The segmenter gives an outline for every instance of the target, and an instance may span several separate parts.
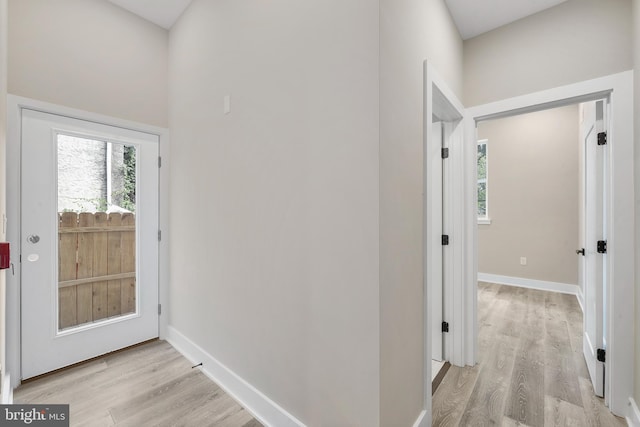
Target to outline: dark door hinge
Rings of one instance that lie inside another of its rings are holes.
[[[607,133],[605,132],[599,132],[597,136],[597,145],[601,146],[602,145],[606,145],[607,143]]]
[[[447,235],[442,235],[442,245],[449,245],[449,236]]]
[[[598,135],[598,145],[607,145],[607,133],[605,132],[600,132]]]
[[[597,349],[597,361],[605,363],[606,359],[606,350],[604,349]]]
[[[161,168],[162,166],[162,159],[160,155],[158,158],[158,167]]]
[[[441,155],[442,159],[447,159],[449,156],[449,148],[442,148],[441,151]]]
[[[602,254],[606,254],[607,252],[607,242],[602,240],[597,242],[597,252]]]
[[[161,241],[162,237],[161,230],[158,230],[158,241]]]
[[[161,315],[162,310],[161,309],[161,304],[158,304],[158,315]]]
[[[443,321],[442,324],[442,332],[444,333],[448,333],[449,331],[449,326],[448,322]]]

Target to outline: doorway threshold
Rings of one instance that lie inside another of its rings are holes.
[[[445,362],[432,360],[432,395],[434,394],[450,367],[451,366],[449,362]]]

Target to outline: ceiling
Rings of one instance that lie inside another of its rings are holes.
[[[460,33],[464,40],[468,39],[536,13],[562,3],[567,0],[445,0]]]
[[[463,39],[468,39],[564,2],[565,0],[445,0],[457,27]],[[192,0],[108,0],[113,3],[166,29],[170,29],[183,12],[190,4]]]
[[[183,12],[190,4],[193,0],[108,0],[111,2],[133,13],[166,29],[170,29],[172,25],[176,22]]]

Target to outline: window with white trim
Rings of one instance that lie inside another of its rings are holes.
[[[488,212],[488,152],[487,147],[488,139],[478,140],[477,151],[477,213],[479,222],[489,222]]]

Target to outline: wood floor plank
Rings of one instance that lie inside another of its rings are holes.
[[[593,394],[582,352],[582,312],[575,296],[528,289],[516,289],[512,287],[480,282],[478,286],[479,350],[479,364],[473,367],[460,368],[452,366],[433,397],[433,426],[482,426],[486,425],[519,426],[624,426],[624,419],[612,415],[602,400]],[[511,339],[515,346],[513,368],[500,385],[494,381],[499,374],[491,367],[507,356],[498,348],[505,339]],[[493,412],[500,404],[500,398],[504,407],[504,415],[500,420]],[[507,392],[500,394],[501,387],[507,387]]]
[[[43,378],[29,382],[19,387],[14,393],[14,400],[18,403],[40,402],[55,403],[67,403],[59,400],[64,393],[68,391],[70,383],[79,384],[84,384],[89,382],[94,376],[107,369],[107,364],[102,360],[95,360],[79,366],[55,373]]]
[[[80,427],[111,427],[115,426],[113,420],[107,410],[103,416],[97,416],[93,417],[90,421],[86,422],[82,422],[74,423],[75,426]]]
[[[525,320],[527,313],[528,293],[528,289],[516,287],[511,287],[505,286],[504,289],[509,289],[508,298],[510,316],[503,316],[502,320],[497,330],[497,333],[507,335],[514,337],[519,337],[522,333],[522,326]]]
[[[500,326],[502,321],[509,310],[510,304],[508,300],[501,299],[497,299],[491,306],[487,314],[484,315],[479,327],[478,341],[479,353],[479,362],[481,365],[484,360],[491,352],[495,337],[498,336],[497,330]]]
[[[125,426],[148,425],[166,425],[177,420],[181,420],[193,410],[221,397],[223,393],[218,389],[211,391],[209,381],[200,371],[193,371],[171,381],[162,384],[157,387],[139,395],[109,410],[116,424]],[[240,410],[239,406],[235,404],[235,411]],[[158,406],[164,409],[158,412]],[[231,402],[231,406],[236,402]]]
[[[566,321],[547,318],[545,322],[546,331],[547,331],[544,348],[545,362],[544,376],[545,382],[545,394],[565,401],[578,406],[582,407],[582,398],[578,381],[578,377],[574,366],[574,355],[571,346],[571,341]]]
[[[544,320],[546,316],[545,307],[545,296],[546,292],[537,290],[527,289],[527,301],[525,321],[524,321],[520,331],[520,337],[526,336],[535,341],[540,341],[544,340],[546,332]],[[509,313],[505,315],[512,315]]]
[[[586,419],[584,409],[582,406],[577,406],[558,398],[550,396],[545,396],[545,427],[582,427],[586,425]]]
[[[186,370],[190,368],[182,357],[169,359],[164,363],[154,362],[143,369],[139,368],[131,369],[131,373],[127,375],[119,375],[114,373],[113,377],[107,374],[115,370],[108,370],[95,379],[90,388],[90,395],[76,402],[72,409],[72,413],[78,419],[82,420],[88,417],[93,417],[93,413],[96,407],[113,408],[126,403],[135,395],[142,393],[142,390],[149,390],[183,375]]]
[[[515,342],[508,336],[497,338],[493,347],[480,370],[475,386],[469,398],[460,422],[461,425],[471,425],[478,420],[483,420],[492,425],[499,425],[502,420],[505,402],[507,397],[509,377],[511,378],[515,357]]]
[[[505,413],[509,418],[533,427],[544,426],[544,360],[540,350],[542,343],[538,340],[534,340],[525,336],[521,341],[516,353],[513,371],[511,378],[508,399],[506,403]]]
[[[466,403],[474,388],[477,378],[479,370],[479,366],[462,368],[455,366],[451,366],[432,398],[432,409],[433,407],[432,422],[432,426],[450,427],[457,426],[463,414]]]
[[[18,388],[14,395],[16,403],[70,403],[71,426],[200,426],[261,427],[260,423],[199,370],[191,368],[191,364],[165,341],[154,341],[125,351],[114,353],[31,382]]]
[[[510,418],[505,416],[502,421],[501,426],[504,427],[531,427],[524,424],[523,424]]]

